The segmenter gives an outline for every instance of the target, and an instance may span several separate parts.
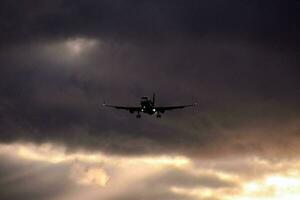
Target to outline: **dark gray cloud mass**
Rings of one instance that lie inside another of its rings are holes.
[[[234,153],[261,153],[265,155],[293,155],[299,153],[299,103],[300,97],[299,72],[299,1],[187,1],[94,1],[90,0],[22,1],[2,0],[0,4],[0,120],[1,142],[11,142],[21,140],[40,142],[53,142],[66,145],[71,148],[83,148],[121,154],[136,154],[177,153],[195,156],[215,156]],[[158,96],[158,103],[162,105],[188,103],[198,100],[199,106],[195,109],[167,113],[160,121],[146,116],[139,120],[125,112],[98,108],[104,99],[115,104],[131,105],[135,103],[141,95],[150,95],[154,90]],[[79,39],[97,41],[94,46],[76,56],[68,55],[65,42]]]
[[[240,1],[234,0],[227,2],[216,1],[202,2],[194,0],[186,2],[180,1],[136,1],[132,0],[128,1],[117,0],[112,2],[107,0],[97,1],[91,0],[85,1],[81,0],[73,1],[66,0],[44,1],[37,2],[30,0],[20,2],[4,0],[1,3],[1,38],[3,42],[7,41],[10,42],[35,41],[39,39],[56,39],[61,37],[76,36],[92,36],[118,39],[130,39],[137,40],[146,38],[152,41],[156,38],[166,39],[178,35],[188,37],[201,37],[207,34],[221,34],[223,37],[229,35],[269,39],[272,38],[277,41],[278,37],[287,41],[291,40],[290,36],[296,37],[299,30],[298,14],[299,2],[295,1],[284,2],[280,0],[272,1]]]

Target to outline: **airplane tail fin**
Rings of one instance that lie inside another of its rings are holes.
[[[155,93],[153,93],[152,102],[154,106],[155,104]]]

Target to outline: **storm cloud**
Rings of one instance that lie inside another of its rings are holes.
[[[160,200],[177,199],[193,200],[262,199],[299,199],[300,110],[300,75],[299,64],[300,2],[295,0],[252,1],[242,0],[221,1],[139,0],[70,0],[34,1],[0,0],[0,199],[34,199],[38,200],[99,199],[109,200],[128,199]],[[197,107],[165,112],[160,120],[143,114],[140,120],[126,111],[103,108],[102,103],[130,106],[139,105],[140,96],[151,96],[155,91],[157,105],[178,105],[198,102]]]
[[[299,45],[299,15],[296,11],[298,1],[253,1],[207,2],[191,1],[187,2],[175,1],[65,1],[34,1],[1,1],[1,43],[0,126],[2,142],[29,141],[40,143],[51,141],[55,143],[67,145],[70,149],[83,148],[119,154],[141,154],[176,153],[194,156],[217,156],[224,153],[252,153],[293,155],[299,153],[298,143],[299,137]],[[199,105],[196,109],[167,113],[163,119],[159,121],[146,116],[140,121],[127,113],[99,108],[104,100],[115,104],[136,105],[139,97],[156,91],[160,105],[187,103],[197,101]],[[286,149],[287,144],[292,150]]]

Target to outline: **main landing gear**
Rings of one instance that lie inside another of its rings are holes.
[[[141,116],[139,112],[136,116],[136,118],[141,118]]]
[[[158,113],[156,117],[159,118],[161,118],[161,114]]]

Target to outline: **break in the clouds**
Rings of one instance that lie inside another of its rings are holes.
[[[79,0],[31,1],[1,0],[0,5],[0,145],[1,160],[0,169],[1,199],[92,199],[202,199],[208,200],[247,199],[295,199],[298,194],[300,140],[299,33],[299,1],[208,1],[137,1]],[[198,107],[165,113],[160,120],[144,115],[140,121],[125,111],[105,109],[100,105],[104,102],[121,105],[137,105],[140,97],[146,95],[151,96],[155,91],[158,105],[172,105],[198,102]]]
[[[0,194],[2,199],[20,199],[24,198],[37,199],[100,199],[112,200],[123,199],[182,199],[191,200],[202,199],[206,200],[215,199],[219,200],[236,199],[257,199],[261,200],[274,199],[287,199],[296,200],[300,194],[299,181],[299,160],[280,161],[264,159],[257,157],[237,157],[230,159],[190,159],[181,155],[169,156],[165,155],[130,157],[111,156],[98,152],[91,153],[85,152],[77,152],[67,153],[63,147],[46,144],[38,146],[26,143],[15,143],[8,145],[0,144],[0,154],[2,162],[0,183],[1,187]]]

